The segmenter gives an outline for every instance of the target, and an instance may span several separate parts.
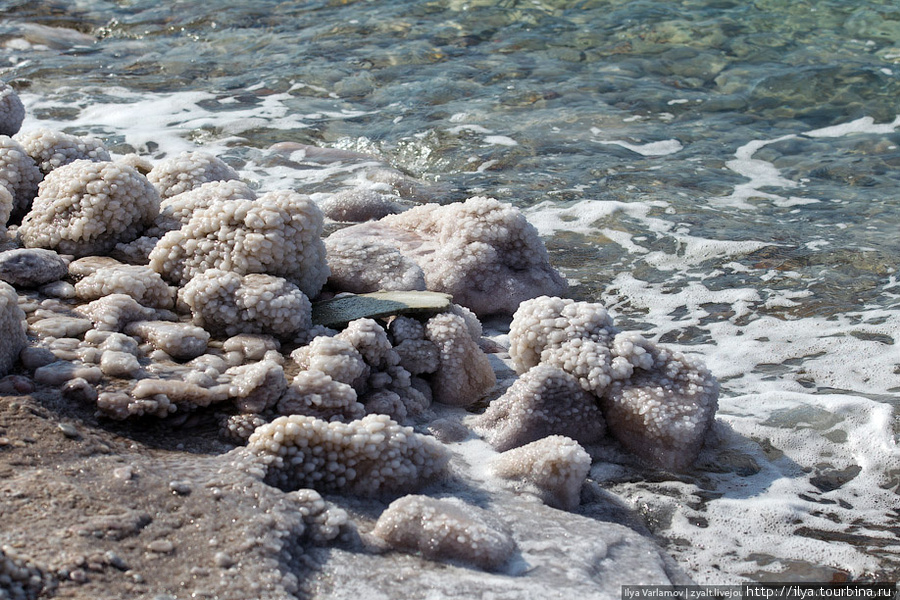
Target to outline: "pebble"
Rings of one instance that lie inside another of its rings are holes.
[[[176,360],[188,360],[198,357],[206,352],[210,334],[202,328],[192,325],[182,323],[165,321],[137,321],[129,324],[124,331],[129,335],[135,335],[150,343],[156,348],[163,351]]]
[[[72,439],[76,439],[81,437],[78,431],[75,426],[70,423],[60,423],[57,428],[62,432],[65,437]]]
[[[36,248],[24,248],[0,252],[0,279],[15,286],[31,288],[60,280],[68,274],[68,263],[58,254],[51,250]]]
[[[64,281],[57,281],[42,286],[38,288],[40,293],[46,296],[62,299],[71,299],[76,297],[76,289],[74,285]]]
[[[190,482],[184,481],[170,481],[169,486],[170,490],[179,495],[189,495],[192,491],[192,487]]]
[[[216,565],[221,568],[229,568],[235,564],[234,559],[228,554],[224,552],[217,552],[214,556],[214,561]]]
[[[19,375],[10,375],[0,379],[0,394],[10,395],[29,394],[35,392],[35,386],[33,381],[27,377]]]
[[[160,539],[150,542],[147,546],[147,550],[155,553],[164,554],[168,554],[174,551],[175,547],[171,541],[167,540]]]

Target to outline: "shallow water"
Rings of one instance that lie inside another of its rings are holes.
[[[441,202],[485,194],[520,206],[538,228],[578,298],[604,302],[622,327],[640,329],[663,343],[700,355],[722,382],[719,440],[704,456],[697,472],[679,479],[644,474],[622,464],[595,465],[593,477],[639,510],[697,581],[715,583],[749,579],[897,578],[900,567],[897,433],[900,428],[900,284],[898,280],[900,147],[900,10],[893,1],[532,1],[166,2],[147,9],[140,2],[0,2],[0,77],[16,86],[30,111],[25,129],[44,126],[100,136],[115,153],[135,151],[157,158],[201,145],[229,162],[261,189],[296,187],[319,197],[347,186],[373,186],[359,161],[329,162],[327,166],[267,151],[272,143],[290,141],[368,153],[425,182],[444,185]]]

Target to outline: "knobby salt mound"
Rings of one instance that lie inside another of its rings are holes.
[[[567,282],[550,264],[547,252],[535,229],[516,208],[491,198],[473,197],[464,202],[447,205],[429,204],[419,206],[402,213],[341,229],[328,238],[328,246],[354,248],[353,252],[341,251],[340,280],[363,279],[374,256],[393,286],[417,285],[413,263],[421,270],[427,289],[451,294],[455,302],[470,309],[479,315],[514,312],[522,301],[541,295],[557,295],[566,292]],[[372,286],[381,285],[381,281],[373,281]],[[358,288],[359,292],[376,290]]]

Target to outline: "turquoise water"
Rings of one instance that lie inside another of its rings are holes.
[[[719,560],[715,541],[748,505],[713,506],[713,501],[667,503],[659,481],[636,485],[633,474],[612,469],[593,475],[644,512],[699,581],[786,576],[814,579],[845,572],[856,578],[896,575],[900,558],[895,537],[900,464],[896,447],[900,401],[900,285],[896,272],[900,255],[900,8],[892,1],[481,1],[159,2],[0,2],[0,77],[16,86],[29,108],[28,128],[43,124],[102,137],[116,153],[135,151],[156,158],[193,146],[207,147],[260,187],[294,187],[320,196],[360,182],[364,175],[350,167],[315,172],[307,162],[277,159],[267,147],[286,141],[365,152],[442,191],[439,202],[486,194],[520,206],[543,234],[554,263],[572,280],[574,296],[607,303],[621,324],[703,357],[723,384],[721,419],[740,439],[728,447],[766,461],[766,444],[776,444],[803,468],[763,467],[751,497],[773,506],[784,500],[772,482],[786,480],[792,508],[756,524],[802,540],[776,549],[765,538],[749,536],[734,561]],[[725,476],[702,472],[682,484],[685,499],[699,493],[726,494],[738,478],[721,455]],[[815,477],[858,465],[862,474],[826,492]],[[851,505],[827,523],[812,523],[823,503]],[[791,512],[805,527],[772,526]]]

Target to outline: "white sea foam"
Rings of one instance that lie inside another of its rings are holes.
[[[597,143],[605,145],[617,145],[644,156],[663,156],[673,154],[683,149],[683,145],[678,140],[672,139],[642,144],[636,144],[621,140],[597,140]]]

